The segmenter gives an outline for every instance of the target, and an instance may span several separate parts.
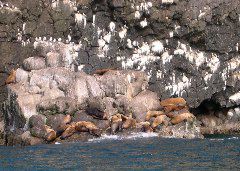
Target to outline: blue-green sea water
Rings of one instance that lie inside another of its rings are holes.
[[[240,139],[236,136],[227,136],[210,137],[203,139],[195,139],[191,140],[185,139],[161,138],[155,137],[133,137],[125,139],[113,136],[106,138],[93,140],[89,142],[57,144],[20,147],[10,147],[0,146],[0,170],[76,170],[136,170],[140,169],[143,170],[147,169],[154,170],[240,170]]]

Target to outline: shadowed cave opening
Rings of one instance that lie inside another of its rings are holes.
[[[211,99],[207,99],[203,101],[202,101],[200,105],[196,108],[191,108],[190,111],[195,115],[209,115],[214,114],[219,111],[223,110],[223,109],[220,104],[215,101]]]

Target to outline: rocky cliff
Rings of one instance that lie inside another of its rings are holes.
[[[23,68],[28,71],[32,70],[26,63],[31,63],[31,58],[24,64],[23,61],[30,56],[39,56],[38,67],[33,69],[41,69],[53,66],[69,68],[71,71],[78,72],[82,71],[91,74],[100,69],[136,70],[146,72],[149,82],[149,89],[157,93],[160,99],[165,99],[171,97],[181,97],[185,98],[191,109],[197,113],[201,113],[201,107],[209,113],[218,110],[231,110],[234,116],[239,114],[238,107],[240,103],[239,97],[240,83],[240,59],[239,55],[240,31],[240,2],[236,0],[147,0],[80,0],[76,1],[66,0],[34,0],[30,1],[24,0],[12,0],[0,2],[0,53],[2,61],[0,65],[1,82],[0,97],[3,102],[6,98],[7,90],[4,83],[12,68]],[[41,57],[47,57],[47,61],[41,61]],[[63,61],[61,65],[57,62],[59,58]]]

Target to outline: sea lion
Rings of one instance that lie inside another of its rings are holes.
[[[164,115],[164,112],[160,111],[148,111],[146,115],[145,120],[148,121],[152,118],[150,117],[156,117],[162,115]]]
[[[102,135],[101,134],[100,130],[94,123],[86,121],[80,121],[76,123],[75,126],[76,131],[83,132],[88,132],[93,135],[98,136]]]
[[[10,73],[8,77],[5,82],[5,85],[13,83],[17,82],[16,81],[16,70],[13,69]]]
[[[164,124],[166,127],[168,124],[167,116],[165,115],[160,115],[158,116],[154,119],[154,120],[152,124],[152,128],[154,129],[161,124]]]
[[[168,118],[173,118],[178,115],[184,113],[189,113],[189,110],[185,108],[182,109],[177,111],[172,111],[168,113],[166,113],[166,116],[170,117]]]
[[[160,103],[160,104],[164,109],[165,113],[168,113],[172,111],[177,111],[185,108],[188,109],[186,101],[182,98],[170,98],[168,99],[162,100]]]
[[[133,117],[132,119],[132,116],[127,117],[127,116],[122,115],[122,118],[123,122],[122,127],[123,129],[127,129],[136,127],[136,121]]]
[[[47,141],[52,141],[56,139],[57,135],[55,131],[50,127],[47,125],[37,125],[35,126],[34,126],[30,128],[30,132],[32,136],[45,139]]]
[[[51,141],[55,140],[57,136],[56,132],[52,129],[50,128],[52,127],[50,127],[46,125],[45,124],[46,134],[44,138],[46,139],[44,140]]]
[[[122,127],[122,123],[123,123],[122,119],[122,115],[120,114],[115,114],[117,115],[113,115],[111,118],[110,124],[111,122],[110,126],[111,124],[111,133],[114,134],[118,131],[121,131]]]
[[[171,121],[171,123],[175,125],[176,124],[180,123],[185,120],[188,121],[192,121],[197,118],[191,113],[183,113],[181,114],[180,114],[174,117]]]
[[[150,125],[150,122],[146,121],[144,122],[137,123],[139,124],[137,125],[142,127],[141,128],[143,132],[147,132],[148,133],[153,132],[153,130]]]
[[[70,123],[72,124],[67,125],[67,127],[65,131],[64,131],[60,137],[60,139],[65,139],[71,136],[75,133],[76,133],[75,125],[76,127],[75,123]]]

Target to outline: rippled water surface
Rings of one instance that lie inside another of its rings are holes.
[[[134,137],[126,139],[115,137],[110,137],[103,139],[92,140],[91,142],[75,143],[21,147],[0,147],[0,170],[57,170],[61,169],[76,170],[107,170],[134,169],[181,170],[216,170],[214,169],[223,170],[240,170],[240,139],[237,137],[211,137],[201,140],[197,139],[193,140],[150,137],[146,138],[142,137],[138,138]]]

